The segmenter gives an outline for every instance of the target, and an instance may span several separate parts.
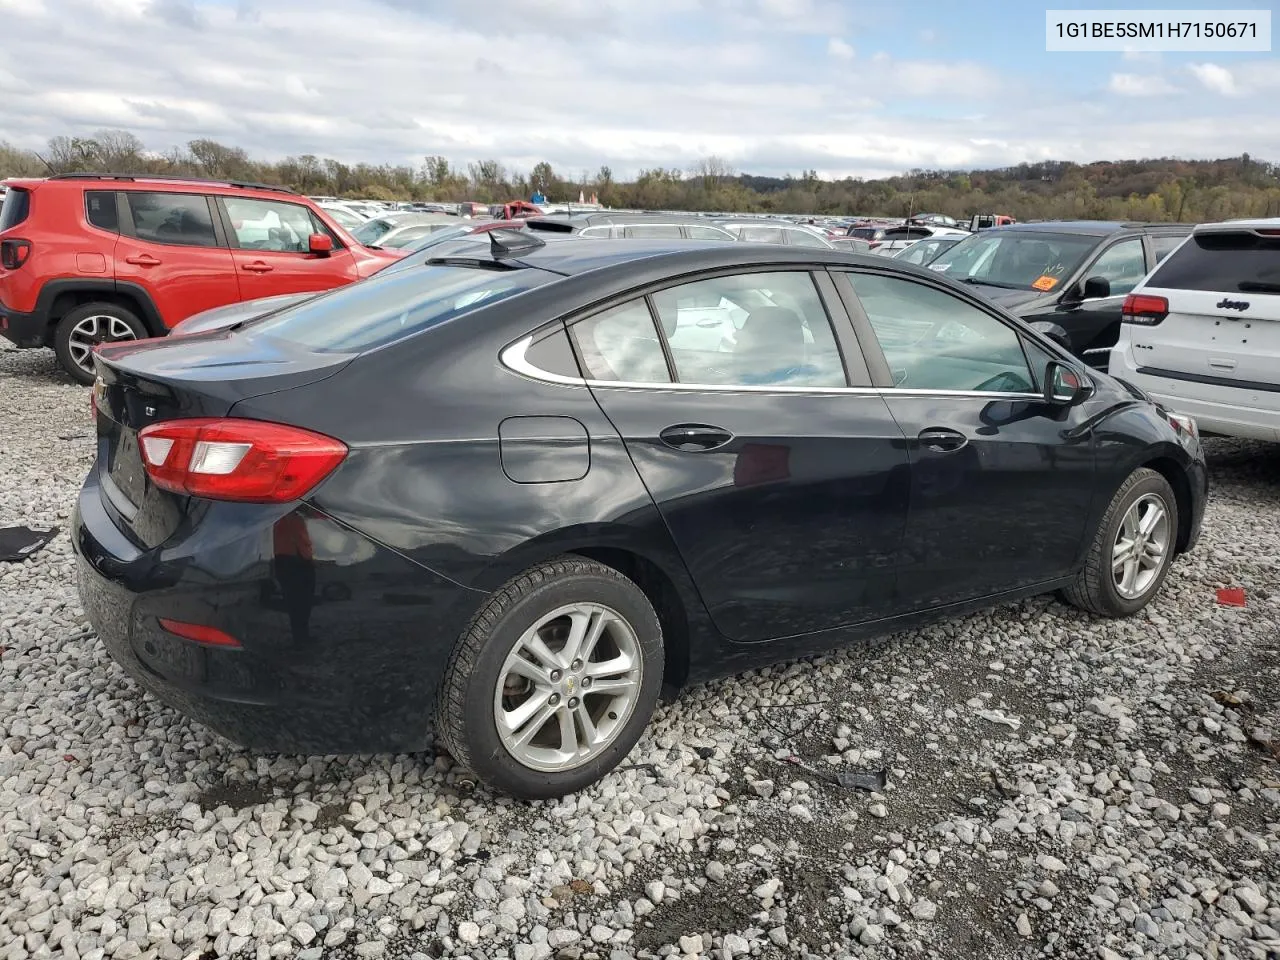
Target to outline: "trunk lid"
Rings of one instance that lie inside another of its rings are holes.
[[[145,426],[162,420],[227,416],[238,401],[322,380],[338,371],[352,359],[352,355],[315,353],[288,342],[260,336],[250,337],[224,331],[177,340],[155,339],[101,347],[95,357],[94,405],[98,441],[96,466],[102,502],[118,527],[138,545],[149,549],[166,541],[179,529],[191,506],[191,499],[153,486],[143,464],[138,435]]]
[[[1143,368],[1213,378],[1227,384],[1280,386],[1280,231],[1233,227],[1226,224],[1196,234],[1166,258],[1140,292],[1147,295],[1166,297],[1169,309],[1166,318],[1154,327],[1131,326],[1134,357]]]

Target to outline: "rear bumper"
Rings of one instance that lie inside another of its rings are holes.
[[[263,517],[265,507],[211,503],[194,534],[179,546],[140,550],[116,527],[101,503],[95,467],[81,492],[72,521],[80,594],[85,612],[111,656],[145,689],[173,708],[235,742],[259,750],[315,754],[405,752],[421,750],[428,744],[436,689],[449,652],[482,595],[451,583],[306,506]],[[177,637],[160,627],[160,617],[216,627],[242,643],[239,649],[205,646]],[[306,531],[312,557],[277,554],[274,545],[280,522]]]
[[[1202,433],[1280,442],[1280,388],[1274,391],[1241,388],[1152,375],[1142,372],[1122,343],[1112,350],[1110,369],[1112,373],[1134,384],[1171,410],[1194,417]]]
[[[13,310],[0,301],[0,335],[18,347],[42,347],[47,345],[48,326],[44,315],[38,312],[26,313]]]

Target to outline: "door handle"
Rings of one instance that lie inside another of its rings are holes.
[[[953,452],[959,450],[968,444],[968,438],[962,433],[951,429],[934,427],[922,430],[918,435],[918,439],[924,448],[937,452]]]
[[[255,262],[247,263],[242,265],[242,269],[249,272],[262,273],[271,272],[274,268],[260,260]]]
[[[659,435],[662,442],[671,448],[684,452],[703,452],[713,450],[732,442],[733,434],[722,428],[704,424],[676,424],[663,429]]]
[[[125,262],[132,265],[147,267],[161,265],[162,261],[148,254],[126,257]]]

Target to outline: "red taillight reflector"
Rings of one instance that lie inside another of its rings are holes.
[[[0,242],[0,267],[9,270],[15,270],[24,265],[30,257],[32,246],[30,241],[23,239],[7,239]]]
[[[210,499],[264,503],[282,503],[300,499],[336,468],[349,452],[346,445],[329,437],[300,428],[261,421],[229,418],[203,418],[160,422],[146,427],[138,434],[144,466],[153,483],[172,492]]]
[[[159,622],[162,628],[168,632],[177,636],[203,645],[230,648],[241,648],[240,642],[224,632],[215,628],[204,625],[193,624],[160,617]]]
[[[1168,300],[1164,297],[1141,294],[1129,294],[1124,301],[1122,308],[1122,322],[1153,326],[1160,323],[1167,315],[1169,307]]]

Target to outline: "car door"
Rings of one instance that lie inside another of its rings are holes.
[[[239,301],[241,294],[233,259],[208,197],[202,194],[159,191],[126,190],[117,192],[120,236],[115,247],[115,279],[118,284],[128,284],[150,298],[166,328],[170,328],[188,316]]]
[[[355,259],[344,243],[302,204],[223,195],[217,201],[231,245],[242,298],[248,300],[289,293],[318,292],[359,280]],[[308,240],[313,233],[330,236],[333,249],[325,253],[310,253]]]
[[[1051,355],[977,300],[920,279],[863,271],[844,271],[836,276],[866,351],[870,370],[905,437],[911,463],[910,511],[899,569],[899,591],[918,610],[989,596],[1069,575],[1078,557],[1094,489],[1094,456],[1089,431],[1075,432],[1087,416],[1081,409],[1045,404],[1038,385]]]
[[[1110,350],[1118,338],[1124,298],[1147,273],[1147,261],[1141,236],[1133,235],[1106,246],[1080,274],[1081,279],[1069,290],[1065,292],[1057,308],[1063,319],[1055,320],[1070,333],[1073,351],[1088,363],[1103,370],[1107,367]],[[1106,285],[1096,292],[1091,289],[1090,281]]]
[[[908,461],[903,438],[879,392],[868,386],[867,372],[828,275],[803,269],[777,267],[715,274],[634,297],[575,321],[570,328],[593,394],[625,442],[629,454],[660,511],[719,630],[735,641],[749,642],[816,632],[896,613],[896,557],[906,525]],[[734,343],[704,334],[709,309],[745,313]]]

